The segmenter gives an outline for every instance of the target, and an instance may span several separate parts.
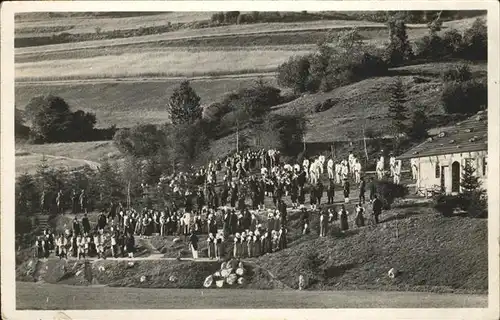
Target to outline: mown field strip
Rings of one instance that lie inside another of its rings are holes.
[[[317,22],[296,24],[274,23],[269,23],[246,25],[235,25],[202,29],[188,29],[160,34],[125,38],[101,40],[67,43],[33,47],[16,48],[16,54],[30,53],[44,51],[53,51],[75,49],[82,49],[130,44],[136,44],[169,40],[181,40],[210,37],[225,37],[237,35],[254,35],[259,34],[263,35],[277,33],[292,33],[302,31],[321,31],[331,29],[346,29],[356,27],[366,29],[385,29],[386,27],[382,24],[362,24],[350,21],[350,25],[340,25],[335,21],[320,21],[321,24]],[[417,28],[422,28],[425,26],[421,26]]]
[[[16,79],[44,79],[61,79],[98,77],[127,77],[153,75],[174,76],[184,75],[188,76],[268,72],[272,71],[291,56],[310,53],[307,51],[263,51],[224,51],[202,52],[149,52],[104,56],[80,59],[51,60],[47,61],[22,63],[16,64]]]

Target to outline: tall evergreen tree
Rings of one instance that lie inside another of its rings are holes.
[[[411,59],[413,55],[413,53],[410,42],[409,42],[405,24],[403,19],[390,18],[388,21],[389,35],[389,43],[385,51],[385,59],[393,65],[397,65],[402,63]]]
[[[196,94],[195,90],[191,87],[189,81],[183,81],[178,88],[175,89],[169,100],[167,107],[173,124],[188,124],[193,123],[197,120],[201,118],[202,113],[202,109],[200,106],[200,97]]]
[[[401,79],[397,79],[394,83],[391,88],[391,95],[389,105],[389,115],[391,119],[391,131],[394,136],[399,137],[399,135],[406,132],[406,125],[404,122],[408,119],[407,114],[407,109],[405,105],[408,99],[407,99]]]

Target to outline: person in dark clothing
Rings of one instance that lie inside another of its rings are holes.
[[[221,204],[222,206],[226,206],[227,202],[227,199],[229,195],[229,186],[226,182],[222,188],[221,193]]]
[[[285,226],[287,222],[287,207],[285,203],[282,199],[279,199],[278,206],[278,210],[279,210],[282,221],[282,225]]]
[[[382,212],[382,203],[380,199],[378,199],[377,195],[374,195],[374,198],[372,203],[372,207],[374,218],[375,223],[378,224],[379,222],[379,217]]]
[[[73,233],[78,236],[79,235],[81,234],[80,224],[76,216],[75,217],[73,221]]]
[[[301,218],[301,222],[302,226],[303,234],[309,233],[309,214],[305,208],[302,208]]]
[[[365,199],[366,183],[363,176],[362,178],[361,176],[360,180],[359,189],[359,202],[360,204],[364,204],[365,203]]]
[[[309,194],[311,208],[314,210],[316,206],[317,197],[316,196],[317,190],[317,186],[315,185],[311,185],[310,188],[310,196]]]
[[[189,237],[189,241],[188,241],[191,251],[192,251],[193,259],[194,260],[198,258],[198,238],[194,231],[195,230],[191,230],[191,233]]]
[[[205,199],[204,195],[203,190],[200,189],[198,192],[197,197],[197,206],[198,210],[201,210],[205,204]]]
[[[360,202],[356,207],[356,213],[355,222],[357,227],[363,227],[365,224],[364,213],[364,209],[361,204]]]
[[[348,203],[349,201],[350,189],[350,185],[348,180],[346,179],[345,178],[344,185],[344,197],[345,203]]]
[[[78,209],[78,205],[77,200],[78,202],[78,196],[75,190],[73,188],[71,197],[72,207],[72,213],[75,214],[77,213]]]
[[[376,193],[376,187],[375,182],[373,177],[370,179],[371,183],[370,181],[369,195],[370,201],[373,201],[375,199]]]
[[[332,179],[330,179],[329,186],[327,190],[327,194],[328,200],[327,204],[333,204],[334,202],[335,189],[334,180]]]
[[[126,248],[129,258],[133,258],[134,257],[135,247],[135,239],[132,233],[127,236],[126,244]]]
[[[98,220],[98,230],[103,230],[105,227],[107,223],[107,221],[106,217],[102,211],[99,215]]]
[[[89,233],[91,228],[89,220],[86,213],[85,215],[84,213],[84,217],[82,219],[82,224],[84,233]]]
[[[188,212],[192,212],[193,208],[193,200],[191,195],[188,190],[185,194],[185,211]]]
[[[320,180],[317,186],[316,193],[317,205],[320,206],[321,204],[321,199],[324,191],[324,187]]]
[[[230,200],[230,204],[233,209],[236,205],[236,204],[238,197],[238,188],[235,183],[232,183],[230,193],[231,195]]]
[[[342,204],[340,212],[340,227],[342,231],[344,231],[348,230],[349,226],[348,225],[348,213],[345,207],[346,206]]]

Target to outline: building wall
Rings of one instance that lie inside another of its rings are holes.
[[[416,184],[417,188],[432,188],[437,186],[441,186],[441,172],[444,168],[444,181],[446,193],[452,193],[452,165],[456,160],[460,165],[459,169],[460,175],[460,180],[462,179],[463,169],[465,165],[466,159],[471,159],[473,167],[476,169],[475,174],[479,176],[484,187],[486,187],[486,180],[487,172],[483,172],[483,159],[487,160],[487,151],[479,151],[477,152],[473,152],[459,153],[444,155],[424,157],[415,159],[418,167],[418,172]],[[436,163],[439,167],[439,173],[436,169]],[[487,169],[487,164],[485,168]]]

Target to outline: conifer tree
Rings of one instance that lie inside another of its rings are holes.
[[[397,80],[392,86],[390,90],[391,94],[389,105],[389,115],[391,119],[391,130],[394,136],[397,137],[401,134],[406,132],[406,125],[404,122],[408,119],[407,114],[407,109],[404,103],[409,99],[407,99],[401,79],[397,79]]]
[[[465,193],[466,192],[470,192],[479,191],[481,184],[479,180],[479,177],[475,174],[476,170],[472,165],[470,161],[466,161],[465,165],[463,169],[461,182],[461,186]]]
[[[196,94],[195,90],[191,87],[189,81],[183,81],[178,88],[175,89],[169,100],[167,107],[171,120],[174,125],[179,124],[190,124],[201,118],[202,113],[202,109],[200,106],[200,97]]]
[[[390,62],[393,65],[397,65],[412,58],[413,52],[408,37],[404,20],[395,18],[390,18],[388,22],[389,34],[389,43],[386,48],[385,55],[386,61]]]

